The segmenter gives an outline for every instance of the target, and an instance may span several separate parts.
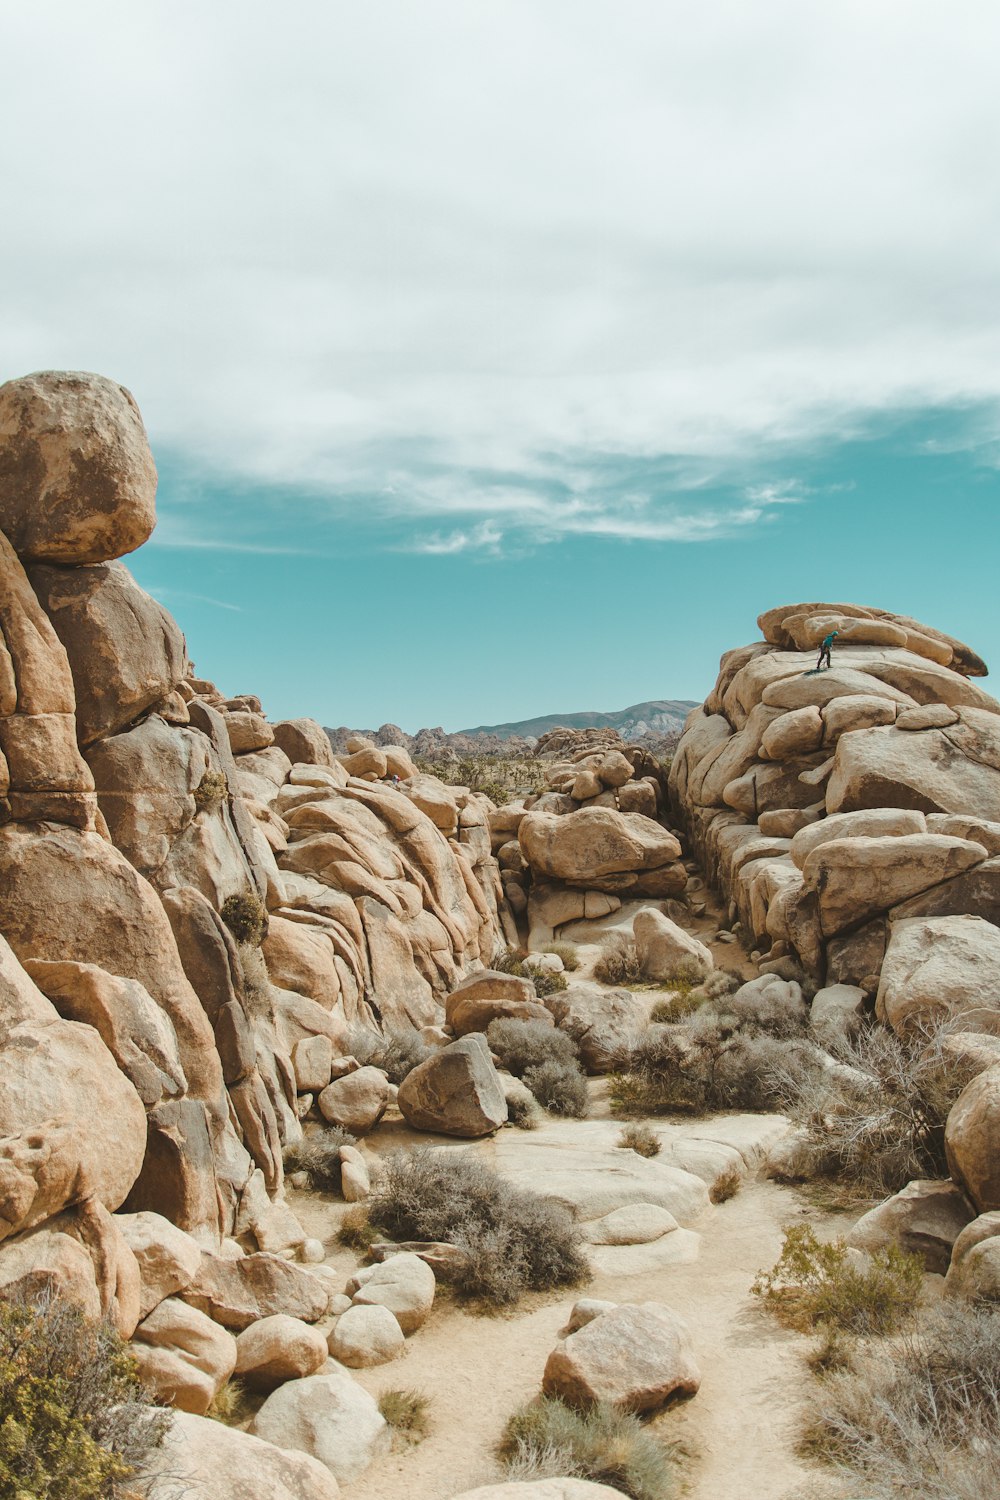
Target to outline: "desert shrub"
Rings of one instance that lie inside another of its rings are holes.
[[[660,1139],[649,1126],[634,1124],[623,1128],[617,1139],[617,1146],[622,1149],[629,1149],[646,1158],[651,1158],[659,1154],[662,1148]]]
[[[709,1000],[717,1000],[734,993],[740,988],[744,981],[738,972],[723,968],[717,968],[711,972],[699,987]]]
[[[152,1454],[162,1441],[170,1418],[149,1404],[126,1346],[109,1323],[90,1324],[77,1308],[56,1298],[42,1297],[33,1302],[0,1302],[0,1494],[14,1500],[108,1500],[146,1492],[142,1479]]]
[[[455,1275],[457,1292],[496,1306],[513,1304],[524,1291],[576,1285],[587,1275],[577,1230],[567,1209],[508,1183],[480,1161],[463,1155],[423,1148],[415,1151],[394,1153],[386,1159],[382,1176],[367,1206],[371,1227],[393,1240],[431,1240],[452,1243],[465,1251],[466,1263]]]
[[[261,944],[267,932],[267,912],[265,906],[253,892],[248,890],[225,898],[220,911],[222,919],[238,942],[256,947]]]
[[[348,1039],[349,1052],[363,1066],[372,1065],[384,1071],[392,1083],[399,1085],[413,1069],[432,1055],[436,1049],[424,1042],[416,1028],[400,1028],[381,1033],[360,1028],[351,1029]]]
[[[684,980],[665,982],[664,987],[672,990],[667,998],[656,1003],[650,1014],[650,1021],[659,1024],[669,1024],[677,1022],[697,1012],[709,1000],[702,988]]]
[[[522,1076],[523,1081],[541,1105],[552,1114],[574,1118],[585,1118],[589,1107],[589,1096],[586,1077],[576,1062],[566,1062],[551,1058],[527,1068]]]
[[[720,1204],[729,1200],[738,1194],[743,1185],[743,1175],[736,1166],[731,1166],[718,1176],[712,1184],[709,1191],[710,1201],[714,1204]]]
[[[383,1237],[381,1231],[370,1222],[368,1208],[364,1205],[357,1205],[346,1212],[340,1222],[336,1235],[338,1242],[346,1247],[362,1253],[368,1252],[371,1246]]]
[[[340,1126],[331,1126],[315,1130],[298,1141],[287,1146],[282,1154],[286,1173],[305,1172],[309,1179],[309,1186],[318,1192],[340,1193],[341,1184],[340,1147],[357,1145],[356,1138]]]
[[[801,1446],[805,1454],[827,1461],[872,1500],[981,1500],[996,1493],[996,1477],[1000,1469],[1000,1310],[947,1301],[919,1329],[873,1349],[869,1348],[837,1362],[815,1385],[808,1401]]]
[[[474,791],[483,793],[500,807],[518,797],[538,794],[545,788],[546,772],[545,762],[529,758],[496,754],[479,754],[436,759],[416,757],[415,764],[422,773],[432,775],[446,784],[465,786]]]
[[[555,955],[561,959],[567,972],[575,972],[579,967],[579,957],[575,946],[569,943],[561,943],[557,942],[548,946],[543,952]]]
[[[536,994],[540,997],[565,990],[569,985],[564,973],[539,969],[525,962],[526,955],[524,951],[508,947],[499,952],[493,960],[492,967],[497,972],[509,974],[529,980],[534,984]]]
[[[533,968],[527,971],[530,978],[534,984],[536,993],[540,999],[548,995],[565,991],[568,987],[568,981],[564,973],[545,970],[537,970]]]
[[[516,1128],[524,1130],[532,1130],[538,1127],[540,1117],[535,1101],[520,1094],[507,1097],[508,1119],[508,1124]]]
[[[246,1388],[243,1382],[237,1378],[231,1378],[219,1389],[206,1412],[206,1416],[225,1425],[238,1426],[249,1414],[250,1409]]]
[[[523,1021],[501,1018],[491,1022],[487,1030],[487,1042],[492,1052],[498,1056],[503,1067],[517,1077],[522,1077],[527,1069],[551,1061],[567,1065],[578,1064],[578,1051],[576,1045],[566,1033],[539,1020]]]
[[[701,1010],[688,1026],[652,1026],[629,1056],[627,1068],[610,1079],[610,1097],[613,1111],[624,1116],[703,1112],[715,1109],[771,1110],[784,1107],[790,1090],[805,1085],[806,1079],[823,1068],[816,1049],[804,1041],[780,1039],[739,1028],[734,1019]]]
[[[894,1245],[873,1252],[861,1266],[852,1262],[845,1241],[820,1242],[809,1225],[801,1224],[786,1229],[781,1255],[771,1271],[759,1273],[751,1290],[789,1326],[808,1329],[827,1324],[856,1334],[888,1334],[913,1314],[922,1286],[923,1264],[919,1256],[909,1255]]]
[[[511,1481],[535,1481],[551,1477],[579,1478],[617,1490],[635,1500],[669,1500],[679,1493],[678,1471],[679,1449],[662,1443],[633,1415],[621,1412],[609,1403],[599,1403],[585,1411],[577,1411],[557,1399],[542,1397],[520,1408],[508,1420],[496,1451]]]
[[[378,1399],[378,1409],[388,1426],[412,1443],[420,1442],[430,1431],[429,1411],[430,1403],[426,1396],[411,1389],[391,1389],[382,1392]]]
[[[594,977],[598,982],[613,986],[632,985],[642,982],[643,977],[634,943],[621,934],[613,934],[611,942],[607,945],[595,965],[593,971]]]
[[[951,1027],[926,1023],[901,1038],[888,1028],[874,1022],[855,1037],[840,1040],[834,1049],[841,1067],[813,1072],[785,1080],[784,1107],[800,1130],[800,1141],[791,1165],[795,1175],[835,1179],[849,1184],[856,1193],[883,1198],[915,1179],[948,1176],[944,1147],[944,1129],[948,1114],[974,1071],[947,1054],[942,1045]]]
[[[531,977],[524,965],[525,952],[508,946],[497,953],[492,962],[491,967],[495,972],[511,974],[517,977]]]
[[[227,778],[223,771],[207,770],[193,793],[196,806],[199,811],[210,810],[220,805],[226,798],[229,790]]]

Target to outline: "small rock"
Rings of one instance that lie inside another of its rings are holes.
[[[351,1305],[338,1319],[329,1336],[329,1353],[343,1364],[354,1369],[379,1365],[392,1361],[402,1354],[405,1343],[404,1335],[396,1318],[388,1308],[380,1305]]]

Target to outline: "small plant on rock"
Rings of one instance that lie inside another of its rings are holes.
[[[249,1403],[246,1389],[242,1381],[237,1378],[231,1378],[223,1384],[214,1397],[206,1413],[207,1417],[228,1426],[238,1426],[249,1414]]]
[[[552,954],[560,958],[567,972],[575,972],[579,967],[579,958],[575,945],[557,942],[547,947],[544,952]]]
[[[858,1335],[889,1334],[912,1316],[922,1287],[923,1263],[918,1256],[907,1254],[894,1245],[873,1252],[862,1265],[855,1264],[844,1241],[821,1242],[809,1225],[799,1224],[786,1230],[781,1256],[771,1271],[759,1273],[751,1290],[789,1326],[806,1329],[829,1325]]]
[[[714,1204],[720,1204],[729,1200],[738,1194],[743,1185],[743,1175],[735,1165],[723,1171],[712,1184],[709,1190],[710,1201]]]
[[[552,1478],[577,1478],[620,1491],[633,1500],[670,1500],[679,1493],[680,1448],[658,1440],[634,1415],[624,1413],[609,1403],[600,1403],[580,1412],[555,1398],[541,1397],[520,1408],[509,1418],[496,1451],[511,1481],[529,1482]]]
[[[315,1190],[328,1193],[339,1193],[341,1188],[341,1171],[340,1150],[342,1146],[353,1146],[357,1144],[356,1138],[340,1126],[328,1126],[311,1132],[300,1140],[285,1147],[283,1161],[286,1173],[303,1172],[309,1177],[309,1186]]]
[[[425,1395],[411,1389],[392,1389],[382,1392],[378,1399],[378,1410],[391,1429],[412,1443],[419,1443],[430,1431],[429,1409],[431,1403]]]
[[[634,1124],[623,1128],[618,1137],[617,1144],[620,1149],[629,1149],[646,1158],[652,1158],[660,1153],[662,1145],[658,1136],[648,1125]]]
[[[265,906],[255,894],[249,890],[226,897],[220,910],[221,918],[238,942],[258,947],[266,936],[268,920]]]
[[[192,792],[198,811],[209,811],[221,805],[228,795],[229,789],[227,777],[223,771],[209,769]]]

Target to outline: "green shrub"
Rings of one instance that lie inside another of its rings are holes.
[[[565,973],[531,968],[526,971],[534,985],[537,996],[543,998],[548,995],[565,991],[568,987],[568,982]]]
[[[525,1069],[523,1081],[541,1105],[552,1114],[574,1118],[585,1118],[589,1108],[589,1095],[586,1077],[576,1062],[568,1063],[551,1058]]]
[[[169,1420],[167,1414],[149,1405],[126,1346],[108,1323],[89,1324],[75,1306],[45,1296],[33,1302],[0,1302],[0,1495],[13,1500],[115,1500],[128,1494],[146,1493],[142,1477],[154,1450],[162,1443]]]
[[[498,1056],[504,1069],[517,1077],[522,1077],[527,1069],[551,1061],[572,1065],[578,1063],[578,1050],[571,1038],[559,1029],[540,1020],[523,1021],[503,1018],[491,1021],[486,1034],[490,1050]]]
[[[196,806],[199,811],[207,811],[221,805],[228,795],[229,789],[226,775],[223,771],[207,770],[193,793]]]
[[[560,958],[567,972],[575,972],[579,967],[579,958],[576,947],[571,944],[557,942],[545,948],[544,952],[552,954]]]
[[[413,1069],[432,1055],[436,1049],[422,1040],[416,1028],[390,1030],[382,1034],[357,1027],[349,1033],[348,1044],[351,1053],[360,1064],[374,1066],[386,1072],[390,1082],[399,1085]]]
[[[612,986],[624,986],[642,983],[643,977],[634,943],[620,934],[614,934],[611,941],[595,964],[593,971],[594,978],[601,983]]]
[[[828,1325],[856,1334],[883,1334],[891,1332],[912,1315],[922,1287],[923,1267],[921,1257],[907,1254],[894,1245],[873,1252],[861,1267],[852,1262],[845,1241],[820,1242],[809,1225],[801,1224],[786,1229],[781,1255],[771,1271],[759,1273],[751,1290],[789,1326],[805,1329]]]
[[[557,1399],[542,1397],[520,1408],[508,1420],[496,1452],[512,1481],[534,1481],[557,1477],[577,1478],[618,1490],[634,1500],[669,1500],[681,1491],[678,1476],[680,1449],[659,1441],[634,1415],[623,1413],[609,1403],[599,1403],[585,1411],[577,1411]]]
[[[646,1158],[651,1158],[659,1154],[662,1148],[661,1140],[652,1129],[645,1125],[629,1125],[620,1132],[617,1141],[618,1148],[629,1149]]]
[[[525,951],[508,946],[497,953],[492,962],[491,967],[494,972],[511,974],[517,977],[530,977],[524,966]]]
[[[916,1330],[880,1346],[837,1357],[810,1394],[800,1443],[804,1455],[831,1463],[851,1485],[851,1494],[862,1492],[868,1500],[983,1500],[995,1494],[1000,1464],[1000,1311],[947,1300]]]
[[[382,1392],[378,1399],[378,1410],[391,1429],[413,1443],[417,1443],[427,1436],[430,1429],[429,1412],[430,1403],[427,1397],[411,1389],[393,1389]]]
[[[339,1193],[341,1189],[341,1174],[340,1149],[343,1145],[353,1146],[357,1144],[356,1138],[340,1126],[329,1126],[312,1131],[300,1140],[287,1146],[282,1154],[286,1173],[305,1172],[309,1179],[309,1186],[315,1190],[330,1193]]]
[[[581,1251],[579,1233],[568,1211],[558,1204],[512,1186],[476,1158],[423,1147],[415,1151],[394,1153],[386,1159],[382,1176],[368,1204],[368,1221],[379,1234],[397,1241],[428,1240],[452,1243],[466,1252],[466,1264],[456,1273],[455,1284],[458,1293],[497,1306],[515,1303],[523,1292],[576,1285],[588,1275]]]
[[[224,900],[220,912],[222,919],[238,942],[255,947],[260,945],[267,933],[268,918],[265,906],[253,892],[246,891],[231,895]]]
[[[665,999],[656,1003],[650,1014],[650,1022],[660,1024],[669,1024],[677,1022],[695,1013],[708,1002],[708,998],[702,988],[684,980],[673,980],[665,983],[663,987],[671,991],[670,995]]]

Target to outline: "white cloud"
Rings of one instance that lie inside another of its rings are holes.
[[[483,552],[496,555],[503,540],[503,533],[492,521],[486,521],[469,530],[455,530],[446,535],[438,532],[415,538],[400,549],[428,555],[451,555],[464,552]]]
[[[438,551],[500,546],[477,538],[477,518],[501,529],[687,538],[752,524],[798,493],[748,492],[745,506],[708,512],[697,500],[630,506],[588,490],[588,465],[609,455],[693,454],[695,489],[713,463],[856,427],[870,413],[905,403],[1000,400],[1000,202],[992,154],[1000,126],[1000,11],[977,0],[816,0],[718,0],[700,7],[669,0],[304,0],[280,14],[263,0],[143,0],[40,0],[4,16],[0,148],[5,222],[0,307],[4,375],[44,366],[97,367],[135,391],[154,437],[251,477],[375,493],[384,512],[455,522],[439,532]],[[414,442],[428,445],[429,461],[396,463]]]

